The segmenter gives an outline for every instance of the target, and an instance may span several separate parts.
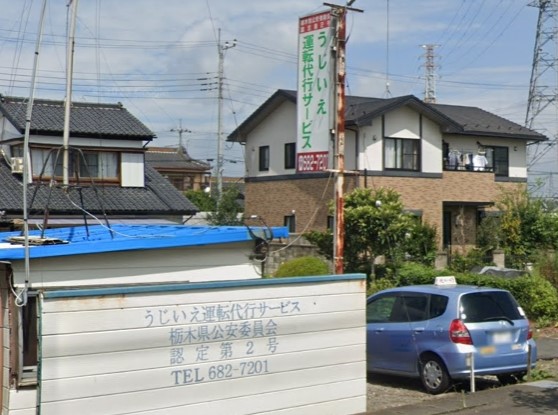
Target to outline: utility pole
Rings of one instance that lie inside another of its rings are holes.
[[[182,154],[184,152],[183,141],[183,133],[191,133],[192,131],[188,129],[183,128],[182,125],[182,119],[180,119],[179,122],[179,129],[171,128],[170,132],[178,132],[179,138],[178,153]]]
[[[385,83],[385,87],[384,98],[391,98],[392,96],[390,89],[390,80],[389,76],[390,66],[390,5],[389,0],[386,0],[386,62]]]
[[[436,103],[436,70],[437,66],[435,61],[435,57],[434,50],[438,45],[434,44],[425,44],[420,46],[425,49],[425,53],[423,56],[425,59],[424,67],[425,69],[425,84],[424,97],[423,101],[427,103]]]
[[[323,4],[331,8],[331,14],[336,18],[335,53],[336,107],[335,136],[335,144],[334,148],[335,154],[335,173],[336,177],[335,186],[335,218],[334,241],[334,268],[336,274],[342,274],[344,270],[344,264],[343,260],[344,254],[344,199],[343,192],[344,182],[345,160],[344,156],[345,150],[345,110],[346,106],[345,91],[346,65],[346,16],[347,10],[362,12],[362,10],[348,7],[356,0],[349,0],[346,6],[341,6],[328,3]]]
[[[223,92],[224,64],[224,55],[225,51],[236,46],[236,39],[229,43],[228,41],[221,45],[221,30],[219,27],[218,32],[218,40],[217,44],[218,50],[218,120],[217,143],[216,171],[217,191],[217,205],[220,204],[222,196],[222,177],[224,161],[223,148],[222,125],[222,114]]]

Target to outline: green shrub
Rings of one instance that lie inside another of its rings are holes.
[[[554,254],[551,255],[548,251],[541,251],[538,255],[536,260],[535,267],[538,274],[543,277],[550,282],[553,286],[558,288],[558,256]]]
[[[441,271],[419,263],[409,262],[405,262],[396,270],[397,274],[397,278],[399,286],[426,284],[433,284],[436,276],[448,275],[448,271]]]
[[[381,277],[376,276],[370,283],[366,294],[370,295],[384,289],[410,285],[432,284],[437,276],[447,275],[447,271],[440,271],[418,262],[404,262],[398,269],[388,268],[382,273]]]
[[[539,326],[547,326],[558,320],[558,290],[547,280],[543,277],[527,275],[513,278],[467,273],[457,273],[453,274],[449,271],[441,271],[416,263],[406,263],[397,270],[397,276],[377,279],[370,284],[367,294],[372,294],[382,289],[403,286],[425,284],[432,284],[436,276],[449,275],[455,275],[458,284],[499,288],[507,290],[511,292],[525,312],[530,320],[537,322]]]
[[[457,272],[469,272],[473,267],[477,266],[492,265],[491,261],[487,261],[485,252],[479,249],[472,249],[465,255],[461,255],[457,254],[453,255],[451,259],[450,270]]]
[[[558,290],[548,281],[541,277],[531,277],[527,276],[511,280],[509,289],[524,309],[530,319],[542,322],[555,321],[558,317]]]
[[[394,288],[394,287],[398,286],[397,281],[391,278],[380,278],[375,280],[370,284],[370,285],[367,291],[367,295],[371,295],[379,291],[390,288]]]
[[[287,261],[280,265],[274,276],[277,277],[310,276],[321,275],[326,275],[330,273],[328,264],[319,258],[310,256],[304,256]]]

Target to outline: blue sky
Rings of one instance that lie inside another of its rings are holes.
[[[297,27],[299,17],[325,9],[322,1],[306,0],[265,1],[261,0],[81,0],[78,7],[73,101],[120,102],[157,134],[154,145],[166,146],[178,144],[178,125],[191,131],[182,136],[191,156],[200,159],[214,159],[217,151],[217,102],[215,85],[218,67],[217,34],[220,27],[222,42],[236,40],[236,46],[226,50],[223,111],[223,130],[225,136],[247,117],[278,88],[296,89]],[[348,94],[381,97],[387,96],[386,80],[391,96],[413,94],[422,99],[424,89],[423,44],[436,44],[437,103],[477,106],[522,124],[525,118],[538,12],[537,8],[528,6],[529,0],[356,0],[353,5],[365,13],[350,13],[348,20],[347,74]],[[0,0],[1,13],[0,20],[0,93],[28,97],[34,46],[42,0]],[[64,99],[65,44],[67,13],[66,0],[49,0],[39,66],[40,70],[36,98]],[[242,176],[244,171],[241,147],[226,143],[225,148],[225,175]]]

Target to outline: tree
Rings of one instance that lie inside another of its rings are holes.
[[[204,191],[200,190],[189,190],[185,192],[185,196],[202,212],[210,212],[215,210],[216,204],[215,200],[211,196],[210,194]]]
[[[384,256],[387,263],[395,266],[408,255],[419,256],[421,260],[432,259],[435,252],[435,240],[436,232],[434,228],[422,224],[413,216],[404,212],[402,203],[399,194],[390,188],[364,189],[359,188],[345,195],[345,206],[344,210],[345,228],[344,263],[346,271],[371,273],[374,259],[379,256]],[[332,253],[332,232],[314,232],[306,234],[307,239],[316,244],[322,254],[331,259]]]
[[[208,221],[211,225],[218,226],[236,226],[243,225],[243,219],[241,214],[243,210],[242,206],[237,202],[240,197],[240,192],[237,186],[230,186],[222,192],[221,203],[217,204],[216,199],[210,194],[203,191],[196,191],[192,190],[186,191],[185,195],[201,212],[208,212]]]
[[[220,226],[239,226],[245,224],[242,216],[243,208],[238,202],[240,195],[239,189],[235,186],[232,186],[223,191],[220,202],[217,206],[215,210],[208,215],[208,220],[211,225]]]
[[[554,213],[548,210],[543,200],[531,197],[525,187],[519,187],[512,190],[504,190],[496,204],[501,213],[499,220],[500,228],[500,234],[498,238],[506,254],[506,258],[511,266],[521,268],[528,262],[533,262],[538,252],[543,249],[556,248],[558,243],[558,219]],[[489,222],[483,226],[490,226]],[[479,242],[486,243],[483,239]]]

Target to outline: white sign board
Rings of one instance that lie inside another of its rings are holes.
[[[333,116],[332,103],[332,92],[335,88],[332,81],[332,66],[331,49],[333,37],[331,27],[331,12],[327,11],[299,18],[298,73],[297,112],[297,172],[304,172],[322,171],[328,168],[328,158]]]
[[[365,310],[365,278],[360,275],[235,281],[163,286],[45,292],[41,304],[41,323],[40,402],[42,415],[87,414],[213,414],[221,412],[240,414],[266,413],[297,414],[323,413],[350,414],[364,412],[366,407]]]

